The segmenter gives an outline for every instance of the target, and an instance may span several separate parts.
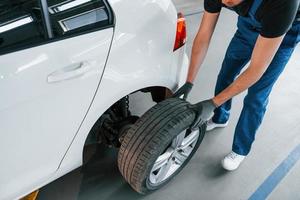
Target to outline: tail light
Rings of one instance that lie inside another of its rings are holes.
[[[174,47],[174,51],[175,51],[185,45],[187,33],[186,30],[186,21],[182,13],[178,13],[177,28],[176,38]]]

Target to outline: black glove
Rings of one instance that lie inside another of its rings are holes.
[[[203,101],[199,103],[192,105],[191,104],[191,108],[196,112],[196,117],[192,125],[191,126],[191,130],[195,130],[196,129],[205,123],[213,116],[214,112],[214,111],[217,107],[214,103],[212,99],[204,101]]]
[[[183,95],[183,99],[186,100],[191,90],[192,90],[193,84],[189,82],[186,82],[183,86],[176,91],[172,97],[179,98]]]

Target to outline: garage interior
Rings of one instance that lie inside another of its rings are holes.
[[[220,165],[221,160],[231,149],[234,130],[243,104],[243,94],[234,99],[232,113],[229,126],[223,129],[217,129],[207,133],[199,149],[185,169],[167,185],[160,190],[145,196],[137,194],[124,180],[118,170],[117,163],[117,151],[113,149],[99,148],[91,158],[87,165],[72,172],[40,189],[38,200],[69,199],[110,200],[128,199],[133,200],[163,200],[202,199],[224,200],[259,199],[300,199],[300,162],[296,162],[300,159],[300,114],[299,100],[300,96],[300,83],[299,79],[300,69],[300,45],[295,51],[287,67],[275,86],[270,99],[270,103],[263,123],[259,130],[252,152],[238,170],[233,172],[226,172]],[[227,47],[235,31],[237,17],[233,12],[223,9],[205,62],[199,73],[191,94],[188,100],[193,103],[209,98],[213,95],[215,83]],[[174,0],[178,10],[186,16],[188,32],[187,49],[188,55],[190,55],[193,39],[198,29],[203,12],[203,0]],[[132,97],[131,103],[137,103],[135,113],[142,113],[154,104],[149,99],[144,100],[137,94]]]

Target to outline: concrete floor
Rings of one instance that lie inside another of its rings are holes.
[[[213,131],[207,134],[197,153],[183,171],[170,183],[159,191],[146,196],[139,195],[133,191],[123,179],[118,171],[116,163],[116,150],[111,149],[101,150],[94,156],[86,167],[78,169],[50,184],[40,190],[39,200],[73,199],[88,200],[98,199],[107,200],[181,200],[197,199],[222,200],[239,200],[248,199],[282,162],[296,146],[300,144],[300,108],[299,104],[300,94],[300,44],[285,71],[279,80],[273,91],[265,119],[257,135],[257,140],[250,155],[237,171],[229,173],[224,171],[220,165],[220,161],[226,153],[230,152],[234,129],[242,106],[243,94],[235,98],[230,122],[227,128]],[[198,76],[189,101],[194,102],[212,97],[216,79],[226,48],[235,30],[236,15],[228,11],[224,11],[221,16],[206,60]],[[300,162],[297,162],[267,198],[276,199],[293,200],[300,199]],[[196,32],[202,16],[200,12],[203,8],[200,0],[190,0],[185,5],[184,0],[175,0],[178,8],[188,15],[187,20],[189,36],[187,46],[188,51],[190,55],[192,41]],[[148,105],[138,105],[138,110],[147,108],[152,103],[145,103]],[[142,98],[137,95],[133,99]]]

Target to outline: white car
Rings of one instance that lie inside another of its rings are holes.
[[[128,95],[138,91],[151,92],[154,102],[160,102],[166,98],[166,93],[176,90],[185,80],[188,68],[188,61],[184,45],[186,37],[184,18],[178,14],[171,0],[9,0],[1,0],[0,5],[0,131],[0,200],[18,199],[47,184],[82,165],[84,146],[96,142],[101,142],[118,147],[125,131],[136,121],[137,117],[131,115],[128,109]],[[155,190],[164,184],[156,183]],[[139,192],[146,192],[135,188]],[[149,187],[149,192],[154,187]],[[135,166],[124,166],[131,168]]]

